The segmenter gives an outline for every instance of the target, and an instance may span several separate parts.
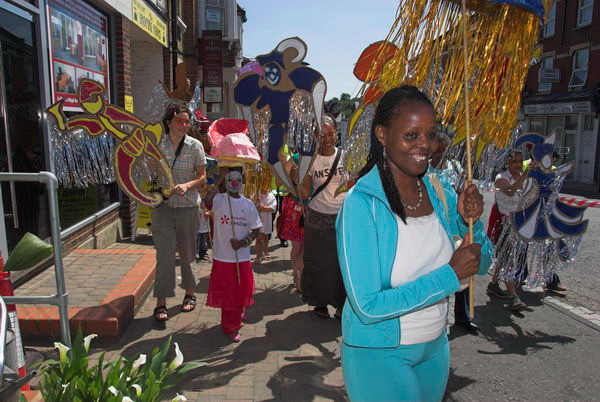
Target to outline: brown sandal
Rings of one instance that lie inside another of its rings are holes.
[[[182,312],[190,312],[194,311],[195,308],[197,303],[196,298],[196,296],[192,295],[185,295],[185,296],[182,303]],[[188,309],[185,308],[188,307],[192,307]]]
[[[156,321],[161,322],[167,321],[169,319],[168,312],[166,305],[162,305],[154,308],[153,315]],[[161,317],[164,313],[165,317],[163,318]]]

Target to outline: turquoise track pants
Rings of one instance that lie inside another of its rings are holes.
[[[347,392],[351,401],[395,401],[400,400],[423,401],[440,401],[444,394],[448,379],[450,358],[448,340],[445,332],[433,341],[411,345],[402,345],[393,349],[359,348],[343,344],[341,354],[343,371]]]

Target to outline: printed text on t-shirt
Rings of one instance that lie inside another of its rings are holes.
[[[326,168],[321,170],[316,170],[313,172],[314,176],[314,178],[325,178],[329,176],[330,168]],[[342,167],[338,167],[336,173],[334,173],[334,176],[343,174],[342,173]]]

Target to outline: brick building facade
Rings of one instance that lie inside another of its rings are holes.
[[[561,162],[575,161],[575,168],[568,177],[565,186],[566,191],[584,194],[597,193],[600,176],[599,105],[598,91],[600,86],[600,0],[555,0],[547,22],[540,35],[542,50],[540,61],[530,69],[525,88],[523,111],[527,131],[541,133],[547,136],[556,133],[555,150],[559,153]]]
[[[109,102],[124,107],[130,103],[135,114],[147,120],[145,107],[160,81],[169,90],[174,89],[174,68],[177,63],[186,62],[188,76],[193,87],[202,79],[201,57],[198,46],[202,30],[206,28],[206,7],[214,8],[208,19],[213,24],[220,18],[222,29],[231,29],[224,33],[224,51],[236,50],[230,67],[229,78],[224,84],[226,94],[235,75],[233,71],[237,59],[241,59],[241,10],[233,0],[6,0],[0,2],[0,37],[3,63],[0,62],[0,107],[7,116],[7,125],[0,128],[0,171],[27,172],[56,171],[53,160],[53,143],[48,128],[46,109],[59,98],[60,91],[74,93],[78,77],[86,76],[102,82],[110,92]],[[78,246],[101,247],[120,237],[130,237],[135,230],[136,207],[113,183],[84,189],[59,188],[59,200],[63,200],[60,220],[65,255]],[[25,232],[31,232],[45,239],[49,237],[49,220],[46,195],[42,186],[3,183],[1,188],[0,213],[6,217],[0,224],[0,251],[6,256]],[[222,106],[216,103],[210,106],[213,114],[218,117],[235,111],[229,97],[225,95]],[[24,155],[23,164],[14,156]],[[32,110],[27,115],[18,110]],[[37,156],[35,163],[28,161]],[[208,112],[205,103],[202,111]],[[11,149],[3,144],[12,144]]]

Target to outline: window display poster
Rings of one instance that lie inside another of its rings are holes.
[[[74,0],[48,0],[49,33],[50,41],[53,103],[64,98],[65,111],[78,111],[82,109],[78,106],[76,92],[78,81],[82,78],[94,79],[104,85],[109,91],[108,78],[108,52],[107,17],[82,1]]]

